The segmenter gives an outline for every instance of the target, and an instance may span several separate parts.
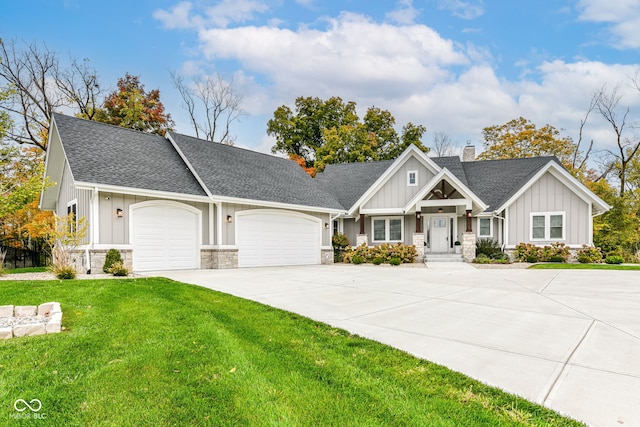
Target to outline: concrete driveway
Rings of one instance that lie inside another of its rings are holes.
[[[248,269],[157,272],[152,274],[206,287],[287,310],[398,348],[549,407],[594,426],[640,426],[640,273],[619,271],[478,269],[464,264],[456,268],[441,265],[425,268],[374,266],[334,265]]]

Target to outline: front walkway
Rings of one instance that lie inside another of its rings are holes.
[[[458,268],[440,265],[423,268],[402,268],[366,265],[319,266],[223,270],[160,272],[151,275],[159,275],[225,292],[300,314],[393,346],[542,404],[594,426],[640,426],[640,276],[639,272],[611,271],[478,269],[468,265]]]

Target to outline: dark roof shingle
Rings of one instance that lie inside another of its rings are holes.
[[[54,113],[53,117],[60,134],[69,165],[75,180],[81,182],[110,185],[200,196],[207,195],[169,141],[161,136],[150,134],[106,124]]]
[[[326,208],[342,210],[342,205],[320,183],[309,176],[293,161],[244,149],[206,141],[180,134],[170,133],[171,137],[195,170],[206,186],[213,195]]]

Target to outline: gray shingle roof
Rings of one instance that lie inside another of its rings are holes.
[[[446,168],[456,176],[465,186],[469,186],[463,166],[461,161],[458,156],[452,156],[448,157],[437,157],[431,158],[438,166],[442,168]]]
[[[488,205],[487,211],[495,211],[520,189],[542,168],[551,161],[560,162],[554,157],[536,157],[530,158],[462,162],[465,173],[469,183],[469,188]]]
[[[253,151],[205,141],[181,134],[171,133],[171,137],[189,161],[210,192],[214,195],[318,207],[342,210],[342,206],[336,197],[330,194],[320,183],[309,176],[293,161]]]
[[[172,132],[171,137],[187,159],[212,195],[341,210],[351,208],[358,200],[392,164],[392,160],[385,161],[329,165],[313,180],[295,162],[262,153],[205,141]],[[55,113],[54,116],[75,181],[201,196],[207,195],[169,140],[163,137]],[[431,158],[439,166],[448,169],[493,210],[502,205],[550,161],[560,162],[554,157],[463,162],[457,157]]]
[[[388,161],[336,164],[327,165],[324,171],[316,176],[316,180],[321,183],[325,187],[327,191],[336,196],[338,200],[345,209],[351,208],[358,200],[388,168],[392,165],[393,161],[388,159]]]
[[[169,141],[161,136],[141,132],[55,113],[53,117],[58,128],[69,164],[75,180],[87,183],[109,185],[201,196],[207,195]]]

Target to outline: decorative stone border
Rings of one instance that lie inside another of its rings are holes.
[[[7,339],[15,337],[31,336],[61,332],[62,311],[58,302],[49,302],[36,306],[16,306],[10,305],[0,306],[0,339]]]

